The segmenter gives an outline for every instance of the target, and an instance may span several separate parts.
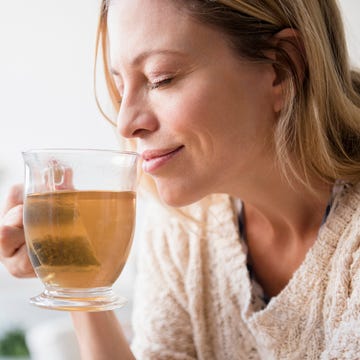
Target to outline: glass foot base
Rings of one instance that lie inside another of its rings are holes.
[[[127,299],[123,297],[114,294],[111,289],[91,289],[91,291],[86,289],[72,289],[52,290],[46,289],[44,292],[30,299],[30,303],[39,307],[55,310],[70,311],[83,311],[88,312],[107,311],[123,307],[127,303]]]

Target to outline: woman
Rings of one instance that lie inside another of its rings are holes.
[[[335,0],[308,1],[186,0],[181,2],[166,0],[103,0],[99,29],[110,93],[118,110],[117,127],[122,136],[135,141],[138,152],[142,154],[144,171],[154,184],[164,205],[155,202],[149,212],[147,234],[141,249],[135,301],[134,326],[135,335],[131,353],[114,313],[72,313],[73,320],[84,359],[312,359],[356,359],[360,351],[360,229],[360,75],[350,70],[341,18]],[[1,260],[15,276],[32,275],[24,247],[22,225],[20,189],[16,187],[10,195],[4,211],[0,240]],[[182,206],[177,212],[169,209]]]

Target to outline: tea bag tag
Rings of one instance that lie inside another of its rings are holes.
[[[44,180],[46,187],[51,191],[66,189],[72,189],[72,172],[71,168],[66,167],[57,160],[51,160],[48,163],[48,167],[44,171]]]

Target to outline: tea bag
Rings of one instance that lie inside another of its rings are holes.
[[[99,266],[100,264],[96,258],[93,251],[89,245],[87,238],[80,236],[76,236],[69,238],[53,237],[48,235],[41,239],[35,239],[33,242],[33,252],[36,257],[38,263],[42,265],[55,266],[90,266],[92,265]]]
[[[35,267],[43,265],[52,266],[78,266],[82,267],[91,266],[100,266],[82,220],[79,207],[76,201],[76,191],[73,190],[71,169],[62,165],[55,161],[51,161],[44,177],[50,188],[50,192],[46,194],[41,194],[30,196],[27,201],[32,201],[31,205],[27,207],[26,214],[26,223],[34,229],[30,249],[30,256]]]

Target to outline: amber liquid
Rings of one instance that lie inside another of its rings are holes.
[[[46,285],[57,288],[94,288],[111,286],[119,276],[126,262],[131,246],[135,222],[135,202],[136,198],[134,192],[81,191],[61,191],[53,193],[33,194],[27,196],[24,203],[24,224],[26,241],[32,264],[37,274]]]

